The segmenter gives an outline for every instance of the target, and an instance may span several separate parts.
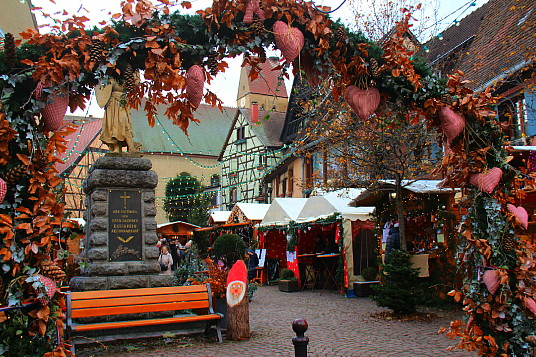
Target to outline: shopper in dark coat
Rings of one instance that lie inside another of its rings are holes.
[[[388,238],[387,236],[385,255],[385,263],[388,263],[390,260],[390,256],[393,251],[396,250],[400,249],[400,239],[399,224],[397,221],[390,229],[389,234]]]

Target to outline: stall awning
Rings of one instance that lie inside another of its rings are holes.
[[[363,189],[352,189],[352,191],[344,190],[336,191],[328,193],[322,196],[314,196],[309,198],[296,219],[297,222],[306,222],[328,217],[338,212],[344,219],[357,220],[363,220],[372,219],[371,215],[375,208],[373,207],[350,207],[349,204],[353,198],[363,191]]]
[[[275,198],[272,202],[259,226],[281,226],[288,225],[292,221],[296,220],[303,207],[307,203],[307,198]]]

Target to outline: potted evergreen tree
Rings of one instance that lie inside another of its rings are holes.
[[[294,292],[299,290],[298,282],[293,271],[289,269],[283,269],[281,273],[281,278],[279,281],[279,290],[285,292]]]
[[[422,291],[419,287],[419,268],[412,268],[411,255],[404,251],[400,250],[396,250],[391,253],[390,260],[383,265],[381,277],[381,284],[373,287],[374,294],[371,298],[380,306],[389,308],[397,315],[414,313],[416,310],[416,306],[422,299]]]

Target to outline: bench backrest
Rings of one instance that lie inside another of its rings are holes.
[[[210,313],[213,313],[210,285],[208,283],[201,285],[166,287],[131,289],[71,292],[68,296],[68,319],[75,318],[126,314],[165,311],[171,311],[208,308]]]

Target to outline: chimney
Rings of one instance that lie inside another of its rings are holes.
[[[259,107],[257,102],[256,101],[252,101],[254,102],[251,102],[251,115],[252,123],[257,124],[259,120]]]

